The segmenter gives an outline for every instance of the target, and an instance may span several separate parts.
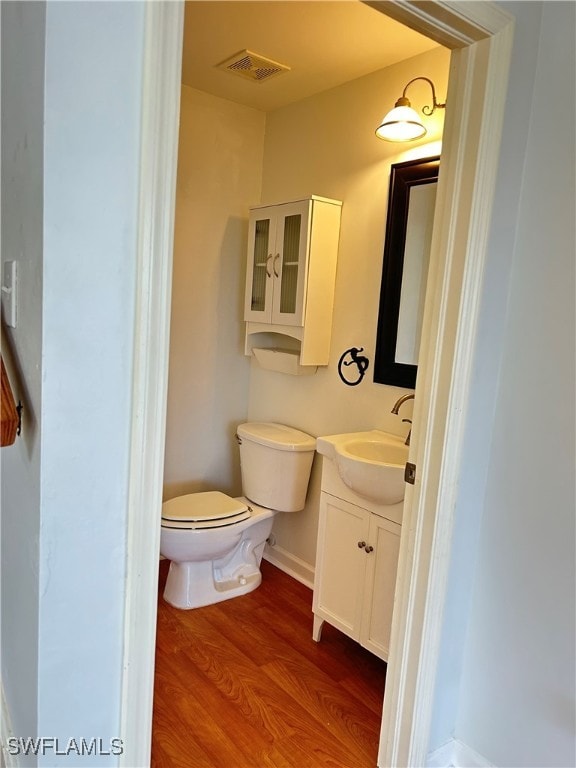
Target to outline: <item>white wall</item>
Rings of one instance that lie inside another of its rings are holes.
[[[2,681],[14,728],[23,733],[35,734],[37,722],[39,595],[40,476],[41,407],[42,267],[44,66],[45,7],[43,3],[2,3],[2,197],[1,202],[2,264],[7,260],[17,259],[21,284],[18,327],[11,334],[12,343],[17,350],[17,363],[27,387],[17,393],[25,406],[23,435],[10,447],[2,448],[1,461],[1,615]],[[10,339],[7,334],[3,339],[2,351],[4,358],[8,356]]]
[[[262,202],[279,202],[313,194],[343,200],[330,359],[330,364],[312,376],[295,377],[261,369],[253,362],[250,389],[249,418],[255,420],[276,420],[317,435],[377,428],[405,436],[408,427],[400,420],[411,416],[412,402],[407,403],[400,417],[390,414],[393,404],[405,390],[373,383],[372,379],[390,167],[391,163],[438,154],[444,115],[439,111],[430,122],[430,134],[410,148],[378,140],[373,132],[409,80],[424,73],[436,83],[440,101],[445,97],[450,53],[439,48],[268,114],[266,132]],[[320,460],[317,456],[305,511],[292,515],[277,515],[273,527],[278,546],[309,566],[314,567],[318,516]],[[344,350],[361,346],[372,364],[360,386],[346,386],[338,377],[337,364]],[[429,103],[430,92],[427,84],[417,83],[409,93],[414,105]]]
[[[143,25],[144,11],[141,3],[49,3],[46,24],[43,346],[42,525],[40,565],[39,732],[56,736],[85,735],[109,739],[118,735],[123,626],[125,549],[135,284]],[[41,765],[73,765],[79,761],[47,755]],[[93,764],[112,766],[118,759],[99,757]]]
[[[248,358],[244,357],[243,310],[248,207],[260,199],[265,113],[184,86],[182,90],[174,251],[168,404],[164,489],[165,499],[195,491],[219,489],[236,495],[241,491],[237,450],[234,434],[236,426],[246,419],[250,370]]]
[[[8,708],[17,737],[102,738],[105,744],[118,735],[122,655],[127,503],[136,253],[144,5],[140,3],[49,3],[44,38],[43,7],[25,3],[2,6],[10,23],[2,29],[11,44],[10,61],[23,67],[18,91],[9,90],[8,144],[21,190],[11,186],[3,197],[15,219],[7,219],[9,244],[22,252],[20,324],[12,339],[30,391],[30,423],[14,447],[3,451],[2,545],[3,551],[3,664]],[[48,749],[37,764],[50,766],[79,765],[78,755],[58,756]],[[101,766],[117,764],[118,758],[94,755],[81,763]],[[20,31],[18,16],[28,14],[28,27]],[[32,757],[21,764],[36,764]]]
[[[496,766],[522,768],[573,766],[575,762],[575,539],[574,518],[575,414],[574,217],[575,119],[575,6],[570,3],[510,3],[504,5],[517,19],[510,85],[483,306],[476,355],[477,380],[472,397],[465,450],[441,662],[438,673],[431,750],[453,735]],[[559,114],[552,134],[548,114]]]

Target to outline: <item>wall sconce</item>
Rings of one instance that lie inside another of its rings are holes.
[[[446,108],[446,103],[437,103],[435,88],[431,80],[425,77],[415,77],[405,86],[402,96],[396,101],[395,106],[383,119],[376,131],[376,136],[384,140],[398,142],[413,141],[425,135],[427,131],[417,112],[411,108],[411,103],[406,97],[406,92],[409,86],[416,81],[421,80],[428,82],[432,90],[433,103],[432,107],[426,105],[421,109],[424,115],[431,116],[437,108]]]

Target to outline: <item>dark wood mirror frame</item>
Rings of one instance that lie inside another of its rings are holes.
[[[410,191],[413,186],[437,182],[439,169],[439,157],[431,157],[392,165],[391,169],[380,297],[373,379],[375,383],[379,383],[414,389],[416,384],[417,366],[395,361],[398,332],[398,321],[399,315]]]

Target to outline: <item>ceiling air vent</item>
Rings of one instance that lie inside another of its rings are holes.
[[[240,52],[218,65],[219,68],[238,75],[248,80],[255,82],[261,82],[281,73],[290,71],[290,67],[271,60],[247,50]]]

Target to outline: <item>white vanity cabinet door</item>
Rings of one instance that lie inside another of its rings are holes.
[[[372,513],[368,540],[374,548],[368,559],[362,614],[363,618],[361,638],[361,644],[384,660],[388,659],[399,550],[401,526]]]
[[[398,558],[401,526],[376,514],[322,491],[321,496],[317,554],[313,598],[314,627],[313,639],[319,641],[324,620],[337,628],[387,662],[388,656]]]
[[[271,324],[304,326],[304,298],[309,250],[310,200],[253,209],[250,214],[247,274],[245,301],[245,320]]]
[[[318,641],[323,619],[356,640],[360,640],[360,630],[363,604],[362,597],[366,573],[367,555],[363,548],[367,545],[370,513],[352,504],[323,492],[321,492],[317,555],[313,596],[313,610],[315,617],[315,639]],[[364,541],[363,547],[358,545]]]

